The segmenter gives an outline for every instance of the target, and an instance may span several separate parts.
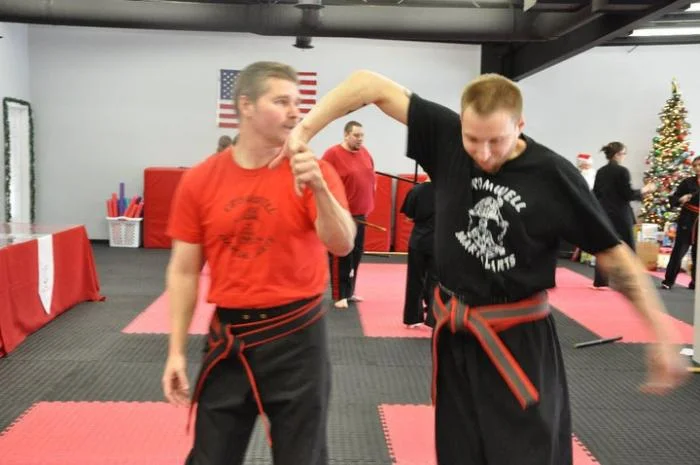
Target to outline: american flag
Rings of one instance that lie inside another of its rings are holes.
[[[219,81],[219,96],[217,104],[217,123],[219,128],[238,128],[238,118],[232,102],[232,92],[240,70],[221,69]],[[299,109],[302,114],[308,113],[312,107],[316,104],[317,92],[317,72],[298,72],[299,86],[301,101]]]

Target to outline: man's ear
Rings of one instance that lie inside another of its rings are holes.
[[[241,95],[238,100],[238,106],[237,104],[239,119],[250,114],[252,110],[254,103],[247,95]]]

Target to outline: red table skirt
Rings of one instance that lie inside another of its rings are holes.
[[[45,312],[38,291],[38,243],[36,239],[0,248],[0,356],[5,356],[16,348],[26,337],[78,303],[104,300],[99,291],[99,282],[96,270],[91,246],[84,226],[78,226],[53,233],[54,274],[54,285],[49,315]]]

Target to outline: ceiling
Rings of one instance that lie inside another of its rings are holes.
[[[297,37],[289,43],[304,48],[313,47],[313,37],[339,37],[482,44],[482,72],[497,72],[519,80],[597,45],[700,42],[700,36],[649,38],[628,37],[631,30],[642,27],[675,27],[695,22],[700,26],[700,13],[682,13],[692,1],[631,0],[368,0],[0,0],[0,22],[129,28],[231,32],[246,32],[263,35]]]

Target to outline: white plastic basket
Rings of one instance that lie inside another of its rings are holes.
[[[121,217],[107,217],[109,232],[109,243],[110,247],[119,247],[138,248],[140,245],[140,224],[143,218],[134,218],[119,216]]]

